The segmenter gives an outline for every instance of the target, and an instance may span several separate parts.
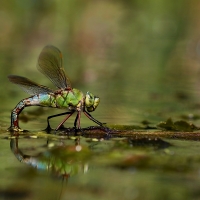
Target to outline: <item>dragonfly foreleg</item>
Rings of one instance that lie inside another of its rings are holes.
[[[91,120],[97,124],[101,126],[103,126],[103,123],[100,122],[94,118],[86,111],[84,111],[84,114]]]

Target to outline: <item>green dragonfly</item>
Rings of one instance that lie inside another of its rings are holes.
[[[71,83],[62,66],[62,55],[59,49],[53,46],[49,45],[44,47],[40,54],[38,59],[38,63],[37,67],[40,72],[47,76],[58,89],[54,91],[46,86],[40,85],[24,77],[13,75],[8,76],[9,81],[20,86],[23,90],[33,96],[31,96],[20,101],[12,111],[11,114],[11,125],[8,130],[11,131],[24,131],[19,126],[19,121],[18,119],[19,115],[24,108],[30,106],[37,106],[67,109],[67,112],[62,113],[50,116],[47,119],[47,126],[46,130],[51,130],[49,119],[62,115],[66,115],[63,121],[59,124],[55,130],[57,131],[70,116],[75,112],[77,113],[74,123],[74,127],[80,129],[80,122],[81,112],[83,112],[87,117],[98,125],[103,126],[103,123],[100,122],[92,117],[88,112],[94,111],[97,107],[101,99],[88,91],[85,96],[79,89],[72,88]]]

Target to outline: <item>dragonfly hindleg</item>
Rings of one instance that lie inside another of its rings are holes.
[[[56,132],[64,123],[74,112],[75,111],[71,112],[65,113],[68,114],[63,121],[59,124],[55,130]],[[63,113],[62,114],[63,116]]]
[[[65,113],[61,113],[53,115],[47,117],[47,127],[48,128],[44,129],[48,131],[52,129],[51,128],[49,121],[50,119],[56,117],[68,114],[72,114],[70,113],[72,112],[63,112]],[[61,123],[60,127],[62,125]],[[70,116],[71,116],[72,115],[70,115]],[[66,120],[65,119],[65,121],[66,121]],[[64,123],[64,122],[63,121],[63,123]],[[58,127],[57,126],[57,128],[58,128]]]

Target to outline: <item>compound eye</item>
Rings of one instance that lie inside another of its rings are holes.
[[[85,106],[88,112],[91,112],[95,110],[98,105],[100,101],[100,98],[93,95],[92,93],[88,92],[87,91],[85,98]]]
[[[91,93],[87,92],[86,94],[85,103],[87,107],[91,107],[94,103],[94,97]]]

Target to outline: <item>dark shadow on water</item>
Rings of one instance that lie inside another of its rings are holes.
[[[146,137],[146,138],[133,139],[133,138],[128,139],[129,144],[133,147],[144,147],[142,148],[148,147],[152,147],[159,150],[160,149],[164,149],[170,147],[171,145],[170,143],[163,140],[159,138],[150,139]]]
[[[27,190],[21,189],[20,191],[20,188],[16,188],[12,187],[14,188],[9,188],[5,190],[1,190],[3,191],[0,190],[0,197],[2,199],[7,199],[11,200],[20,199],[18,200],[23,199],[28,199],[30,196],[30,192]]]

